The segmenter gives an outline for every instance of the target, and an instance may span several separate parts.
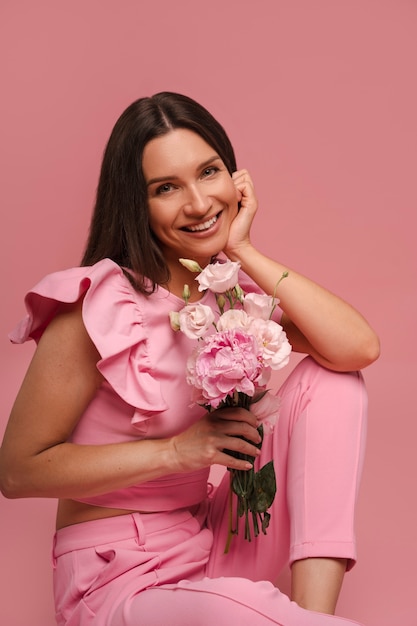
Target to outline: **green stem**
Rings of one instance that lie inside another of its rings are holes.
[[[233,478],[231,473],[230,478],[230,485],[228,502],[229,504],[229,510],[228,529],[228,533],[227,540],[224,552],[226,555],[229,551],[232,539],[233,534],[233,526],[232,517],[233,513],[232,490],[231,486],[232,480]]]
[[[275,300],[276,294],[277,289],[279,285],[282,281],[283,280],[289,276],[289,272],[288,271],[284,271],[280,278],[275,285],[274,290],[272,296],[274,301]],[[272,319],[272,316],[274,311],[276,307],[276,304],[274,304],[270,313],[269,319]]]

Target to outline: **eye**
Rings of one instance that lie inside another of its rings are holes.
[[[155,193],[157,195],[159,195],[164,194],[169,192],[173,189],[173,185],[170,183],[165,183],[156,188]]]
[[[214,174],[219,171],[219,168],[215,166],[211,166],[206,168],[205,168],[202,173],[202,177],[208,177]]]

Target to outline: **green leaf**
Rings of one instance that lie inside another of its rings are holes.
[[[266,531],[269,526],[271,515],[267,512],[265,512],[262,521],[262,530],[263,534],[266,534]]]
[[[269,509],[274,499],[276,492],[276,479],[273,462],[272,460],[259,470],[259,472],[254,473],[253,482],[253,491],[250,497],[249,508],[253,511],[263,513]]]

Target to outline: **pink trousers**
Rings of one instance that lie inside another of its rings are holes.
[[[273,457],[277,479],[277,495],[270,510],[271,520],[267,535],[261,535],[249,543],[243,539],[243,527],[233,539],[229,554],[224,554],[227,536],[229,473],[196,510],[181,510],[152,514],[131,514],[69,526],[56,533],[53,552],[55,600],[58,626],[223,626],[238,623],[254,626],[339,626],[356,623],[346,619],[303,610],[273,585],[283,567],[296,560],[311,557],[347,558],[351,568],[356,559],[354,528],[354,511],[363,458],[366,424],[366,393],[360,373],[333,373],[319,366],[310,358],[305,358],[292,372],[278,393],[282,397],[279,421],[272,434],[265,437],[259,462],[262,466]]]

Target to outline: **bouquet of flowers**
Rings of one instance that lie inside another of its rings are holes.
[[[230,261],[210,263],[203,270],[194,260],[180,259],[181,263],[191,271],[197,273],[198,291],[210,290],[215,294],[218,310],[214,312],[210,306],[199,303],[189,303],[190,290],[188,285],[184,285],[183,297],[186,305],[178,312],[170,312],[171,328],[199,341],[187,362],[186,373],[187,382],[192,386],[192,400],[210,411],[222,407],[240,406],[251,410],[258,418],[258,431],[261,438],[260,449],[266,429],[272,430],[278,411],[278,399],[266,389],[272,370],[277,370],[288,364],[291,348],[283,328],[271,318],[278,301],[275,297],[253,293],[245,294],[238,284],[239,263]],[[229,549],[232,535],[238,533],[238,518],[245,516],[245,539],[251,542],[250,516],[255,537],[259,535],[261,529],[265,535],[271,518],[268,511],[275,497],[276,485],[274,466],[272,460],[256,472],[253,467],[254,457],[231,451],[226,452],[231,455],[248,461],[253,465],[251,470],[230,470],[231,490],[229,524],[229,534],[225,552]],[[233,529],[232,510],[232,492],[237,496],[237,519]],[[288,275],[284,273],[276,285]]]

